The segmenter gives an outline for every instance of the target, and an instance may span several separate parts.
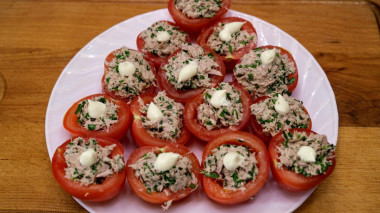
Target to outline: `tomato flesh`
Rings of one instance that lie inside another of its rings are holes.
[[[272,173],[275,179],[279,185],[286,189],[290,191],[303,191],[312,189],[318,185],[326,178],[331,174],[335,167],[336,163],[336,159],[334,158],[331,159],[333,166],[328,167],[324,174],[315,176],[307,177],[289,170],[282,168],[277,167],[278,158],[279,154],[277,152],[277,147],[280,147],[285,140],[282,132],[276,134],[270,142],[268,149],[269,154]],[[308,136],[310,133],[317,134],[313,131],[309,130],[295,128],[288,130],[293,133],[296,131],[299,132],[305,132]]]
[[[221,23],[241,22],[245,22],[245,23],[241,28],[242,32],[244,30],[251,34],[252,33],[253,33],[257,36],[256,30],[250,22],[244,19],[237,17],[226,17],[228,18],[223,18],[218,21],[217,21],[212,25],[206,28],[203,28],[199,35],[197,39],[197,43],[202,46],[211,48],[207,43],[209,38],[214,32],[214,27]],[[226,66],[227,71],[231,71],[234,67],[235,65],[240,59],[242,57],[252,49],[256,48],[257,42],[257,38],[255,42],[255,39],[254,39],[247,44],[242,48],[238,50],[234,51],[232,55],[219,55],[225,64]]]
[[[225,133],[217,137],[207,144],[203,152],[202,157],[202,167],[203,169],[205,159],[209,155],[213,154],[212,150],[218,147],[226,144],[242,146],[247,146],[251,152],[255,152],[256,154],[258,173],[254,179],[243,186],[247,189],[243,190],[245,191],[239,190],[233,191],[224,189],[222,185],[214,179],[206,176],[202,174],[202,186],[207,195],[213,200],[220,203],[225,204],[234,204],[243,202],[249,199],[257,194],[265,184],[267,180],[269,173],[270,168],[269,163],[269,158],[267,150],[265,145],[258,137],[246,132],[235,131],[231,132]]]
[[[166,140],[154,137],[150,135],[142,123],[141,116],[142,116],[140,103],[137,101],[140,97],[144,104],[148,104],[153,101],[155,95],[151,94],[142,94],[133,100],[130,105],[134,120],[133,121],[131,133],[134,140],[139,147],[146,146],[164,147],[169,143],[174,143],[183,145],[188,142],[191,134],[189,130],[184,126],[181,130],[181,134],[174,142],[170,140]]]
[[[163,63],[167,57],[163,57],[157,56],[147,51],[144,51],[145,43],[144,39],[141,36],[141,32],[137,37],[136,42],[138,50],[142,52],[146,55],[147,59],[151,61],[154,65],[157,70],[160,66],[162,62]],[[178,27],[178,30],[184,32],[179,26],[172,22],[168,21],[157,21],[160,22],[165,22],[172,26]],[[191,42],[189,37],[187,37],[186,42],[190,43]]]
[[[105,94],[94,94],[81,99],[73,104],[66,113],[64,117],[63,124],[64,128],[70,132],[72,136],[86,135],[96,137],[107,137],[112,138],[117,140],[121,140],[125,135],[130,125],[131,121],[130,111],[128,106],[124,101],[115,100],[111,97]],[[115,104],[119,106],[118,111],[118,122],[110,126],[108,130],[104,129],[104,130],[95,131],[89,130],[80,125],[77,121],[77,116],[75,113],[77,109],[79,104],[84,100],[92,99],[99,96],[102,96],[111,101]]]
[[[188,17],[183,13],[175,7],[175,0],[169,0],[168,5],[168,9],[170,14],[176,23],[180,26],[186,31],[194,34],[198,32],[204,27],[205,27],[210,24],[211,24],[222,17],[226,14],[231,5],[231,0],[223,0],[222,4],[219,11],[211,18],[190,18]]]
[[[230,127],[221,128],[213,130],[207,130],[203,125],[198,122],[197,115],[197,109],[200,104],[204,103],[204,97],[203,93],[198,95],[185,104],[185,108],[184,115],[185,125],[190,131],[194,135],[201,140],[207,142],[225,132],[242,130],[246,125],[249,121],[251,112],[250,107],[252,103],[250,96],[246,90],[239,85],[235,83],[231,83],[238,92],[240,92],[243,107],[243,111],[242,120],[239,125],[230,126]]]
[[[183,91],[179,90],[177,90],[174,86],[169,83],[169,81],[166,76],[166,71],[162,68],[168,64],[171,58],[176,56],[181,50],[180,49],[176,51],[163,62],[158,72],[157,80],[161,89],[166,91],[168,97],[172,98],[173,99],[177,102],[185,103],[190,99],[195,96],[202,93],[204,89],[205,88],[200,88],[196,89]],[[218,71],[222,74],[221,76],[215,75],[211,75],[211,83],[215,84],[223,81],[226,73],[225,67],[223,61],[214,53],[208,48],[204,48],[205,52],[205,55],[211,53],[214,55],[215,61],[218,65],[219,67]]]
[[[192,164],[192,171],[195,175],[198,181],[200,176],[199,174],[200,170],[200,165],[198,160],[191,150],[186,147],[182,145],[176,144],[171,144],[165,146],[161,148],[150,146],[144,146],[137,149],[131,154],[127,162],[127,178],[130,185],[135,194],[142,199],[148,202],[156,204],[163,204],[163,203],[171,200],[174,201],[182,199],[190,195],[194,191],[198,188],[199,183],[197,183],[195,188],[188,187],[182,190],[174,192],[168,189],[170,193],[167,194],[163,192],[154,192],[148,193],[143,183],[135,175],[135,170],[128,166],[135,164],[145,153],[150,152],[154,152],[158,153],[163,152],[170,152],[177,153],[181,155],[189,158]]]
[[[53,174],[55,178],[60,185],[66,192],[79,199],[88,201],[99,202],[108,200],[116,196],[122,189],[125,183],[126,177],[126,167],[124,167],[122,171],[119,172],[107,177],[101,184],[93,184],[86,186],[84,186],[65,177],[65,168],[67,168],[67,164],[64,155],[67,146],[73,139],[69,139],[56,149],[52,159],[52,168]],[[123,156],[124,152],[123,146],[117,141],[113,139],[109,138],[96,137],[82,136],[87,142],[90,138],[94,138],[97,141],[99,145],[103,147],[111,145],[116,144],[116,146],[112,151],[110,155],[111,159],[112,158],[117,155]]]

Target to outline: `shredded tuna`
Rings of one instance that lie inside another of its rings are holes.
[[[255,178],[258,174],[257,161],[255,157],[255,152],[251,153],[247,146],[239,146],[227,144],[218,147],[212,150],[212,154],[206,157],[204,164],[204,168],[202,172],[206,177],[210,177],[222,182],[224,189],[235,191],[238,190],[244,191],[245,189],[244,185],[251,181],[255,180]],[[235,152],[239,154],[244,157],[244,161],[239,167],[232,171],[225,168],[223,162],[223,157],[229,152]]]
[[[169,59],[169,62],[163,68],[166,72],[166,76],[170,84],[174,86],[176,89],[183,90],[195,89],[203,87],[211,87],[215,85],[211,81],[210,75],[216,75],[221,76],[222,74],[217,70],[219,67],[215,60],[214,56],[212,53],[205,55],[203,48],[198,45],[193,44],[189,43],[190,44],[183,45],[180,52],[173,57]],[[191,61],[196,61],[198,66],[197,72],[195,76],[188,80],[178,83],[179,74],[183,67],[187,65]]]
[[[223,23],[219,23],[218,25],[214,27],[214,31],[213,32],[209,37],[207,43],[207,45],[217,53],[220,55],[232,55],[235,51],[240,49],[247,45],[248,43],[252,42],[257,43],[257,35],[254,33],[249,33],[245,30],[240,30],[232,35],[232,39],[228,42],[222,41],[219,36],[219,34],[223,29],[225,24]]]
[[[142,107],[141,112],[143,113],[142,118],[142,122],[145,129],[147,129],[148,133],[154,137],[163,139],[168,140],[175,141],[181,134],[181,130],[183,126],[183,116],[184,108],[182,104],[176,102],[172,99],[166,96],[165,91],[158,93],[154,98],[153,103],[162,111],[163,117],[161,121],[154,122],[149,120],[146,116],[148,110],[149,104],[144,105],[143,103],[140,103]]]
[[[308,137],[305,132],[299,132],[295,131],[294,134],[288,131],[283,132],[283,137],[285,140],[281,146],[277,147],[279,155],[277,165],[278,168],[285,168],[287,169],[303,175],[307,177],[312,176],[316,176],[325,173],[329,166],[332,166],[332,159],[335,158],[334,151],[335,153],[335,147],[333,144],[329,144],[325,135],[314,134],[312,133]],[[301,146],[308,146],[313,148],[316,152],[316,162],[305,162],[301,160],[297,153]]]
[[[192,18],[212,18],[220,9],[222,4],[222,0],[176,0],[175,3],[175,7],[187,16],[187,17]]]
[[[149,194],[153,192],[162,192],[166,189],[169,189],[174,192],[177,192],[184,189],[189,187],[195,189],[198,181],[194,173],[192,173],[192,165],[190,159],[186,157],[182,156],[179,157],[176,163],[172,168],[168,170],[163,172],[159,171],[154,168],[154,162],[156,161],[158,154],[154,152],[148,152],[141,157],[136,163],[129,166],[136,171],[135,172],[136,177],[140,179]]]
[[[179,31],[177,27],[171,25],[166,22],[159,21],[161,22],[155,22],[152,26],[148,28],[144,31],[140,35],[143,39],[145,43],[144,50],[153,54],[160,57],[167,57],[184,44],[187,43],[188,35],[184,32]],[[168,32],[170,36],[170,40],[163,42],[157,41],[157,34],[160,32]]]
[[[137,96],[143,92],[148,88],[153,85],[155,80],[155,76],[150,67],[148,62],[144,59],[144,55],[137,51],[130,49],[126,47],[122,47],[122,48],[114,53],[115,59],[111,62],[106,64],[109,70],[104,79],[104,83],[107,85],[107,89],[112,92],[121,97],[130,99],[130,100]],[[123,62],[129,62],[133,64],[136,68],[134,74],[130,76],[122,76],[119,72],[118,65]]]
[[[116,145],[112,145],[104,147],[100,146],[95,139],[91,138],[87,141],[81,137],[77,137],[68,144],[65,151],[64,156],[66,160],[67,166],[65,169],[65,177],[69,179],[79,183],[86,186],[93,184],[100,184],[109,176],[120,171],[124,168],[124,163],[123,156],[117,155],[112,158],[109,156]],[[80,155],[88,149],[92,149],[96,152],[97,156],[96,163],[89,167],[84,166],[79,162]]]
[[[118,110],[119,106],[115,104],[110,100],[109,100],[102,96],[98,96],[89,100],[94,101],[98,101],[103,103],[106,104],[106,109],[105,114],[98,118],[91,118],[88,112],[88,100],[84,100],[80,103],[79,104],[77,109],[75,113],[77,116],[77,122],[86,129],[95,131],[104,130],[108,131],[110,127],[114,124],[118,122]]]
[[[287,85],[293,83],[295,80],[295,78],[290,78],[287,76],[295,72],[295,64],[290,60],[286,54],[280,55],[280,50],[276,48],[276,56],[274,60],[271,64],[267,65],[263,65],[260,58],[261,54],[264,50],[260,48],[256,49],[251,51],[242,57],[240,63],[237,64],[234,69],[234,75],[239,83],[243,85],[249,92],[252,96],[259,97],[266,96],[272,94],[278,93],[283,94],[288,93]]]
[[[236,125],[240,123],[242,119],[243,109],[240,93],[230,84],[226,82],[222,82],[218,87],[205,90],[204,95],[204,100],[206,101],[197,108],[197,118],[200,124],[202,124],[205,128],[209,130]],[[227,94],[227,99],[228,103],[227,106],[223,106],[219,108],[217,108],[211,105],[210,101],[213,95],[217,90],[226,90]]]
[[[270,97],[258,103],[251,105],[251,112],[256,118],[258,122],[262,127],[264,133],[269,133],[273,136],[282,131],[287,129],[294,128],[307,128],[309,124],[310,118],[308,114],[303,110],[303,102],[285,94],[283,95],[284,99],[289,103],[290,111],[286,115],[282,115],[277,113],[274,106],[277,100],[278,96],[276,95]]]
[[[167,211],[172,204],[173,200],[170,200],[166,202],[162,205],[161,206],[163,210],[163,211]]]

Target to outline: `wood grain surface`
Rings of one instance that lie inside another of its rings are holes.
[[[52,176],[51,165],[46,148],[44,126],[46,109],[50,94],[55,83],[62,70],[76,53],[92,39],[113,25],[139,14],[166,7],[166,0],[128,1],[124,0],[112,1],[72,1],[68,0],[30,1],[2,0],[0,4],[0,72],[4,77],[7,87],[0,79],[0,92],[5,91],[4,99],[0,101],[0,212],[77,212],[85,210],[60,188]],[[307,200],[297,211],[302,212],[380,212],[380,178],[380,154],[380,39],[377,1],[370,2],[349,0],[345,1],[265,1],[233,0],[232,9],[256,16],[277,26],[295,38],[311,52],[325,71],[332,86],[337,100],[340,124],[338,141],[336,170]]]

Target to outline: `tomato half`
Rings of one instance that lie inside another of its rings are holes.
[[[336,159],[334,158],[331,159],[333,166],[328,167],[324,174],[315,176],[307,177],[289,170],[282,168],[277,167],[278,158],[279,154],[277,152],[277,147],[281,146],[285,140],[282,132],[276,134],[270,142],[268,149],[269,154],[272,173],[274,177],[278,184],[287,189],[291,191],[303,191],[311,189],[318,185],[326,178],[331,174],[335,167],[336,163]],[[309,137],[310,133],[318,134],[313,131],[302,129],[290,129],[289,131],[293,133],[296,131],[299,132],[305,132]]]
[[[143,48],[145,47],[145,43],[144,39],[140,36],[142,34],[140,33],[137,37],[136,42],[138,50],[142,52],[146,55],[147,59],[151,61],[155,66],[157,70],[160,66],[162,62],[163,63],[167,57],[160,57],[153,54],[147,51],[144,51]],[[178,27],[178,30],[182,32],[186,32],[179,27],[179,26],[174,23],[170,21],[166,21],[166,20],[164,21],[157,21],[160,22],[165,22],[172,26],[177,27]],[[189,44],[191,42],[189,37],[188,36],[186,40]],[[153,23],[152,27],[154,25]]]
[[[108,54],[105,60],[104,65],[104,74],[101,81],[102,89],[102,91],[110,96],[115,99],[123,101],[127,103],[131,102],[130,101],[130,99],[122,97],[116,94],[115,91],[112,91],[108,90],[108,87],[106,83],[105,82],[105,77],[108,72],[110,72],[106,63],[111,63],[115,58],[115,52],[120,50],[121,49],[117,49]],[[152,85],[151,85],[142,93],[154,93],[156,92],[158,88],[156,86]],[[152,71],[155,76],[156,74],[156,70],[154,65],[146,56],[145,59],[148,63],[150,68]],[[134,50],[129,49],[132,51],[138,51]]]
[[[64,154],[66,150],[66,146],[73,140],[69,139],[57,148],[52,159],[52,168],[53,174],[55,178],[60,185],[66,192],[79,199],[89,201],[99,202],[108,200],[116,196],[122,189],[125,183],[126,177],[126,167],[124,167],[122,171],[119,172],[107,177],[101,184],[94,184],[86,186],[82,185],[79,183],[65,177],[65,168],[67,168],[67,164],[65,159]],[[117,155],[123,156],[124,152],[123,146],[117,141],[111,138],[93,137],[97,141],[99,145],[103,147],[115,144],[116,146],[112,151],[110,155],[111,159],[112,158]],[[91,137],[85,136],[82,136],[87,142]]]
[[[63,120],[63,124],[64,128],[70,132],[72,136],[86,135],[96,137],[107,137],[112,138],[117,140],[121,140],[125,135],[130,125],[131,121],[130,111],[128,106],[125,102],[113,99],[113,98],[105,94],[94,94],[81,99],[73,104],[66,113]],[[118,111],[118,118],[119,116],[118,122],[112,125],[108,130],[104,130],[94,131],[88,130],[82,126],[77,122],[77,116],[75,113],[77,109],[79,104],[84,100],[91,99],[98,96],[102,96],[111,101],[115,104],[119,106]]]
[[[268,177],[270,168],[269,163],[269,156],[265,144],[257,137],[251,134],[246,132],[235,131],[223,134],[219,136],[206,145],[202,155],[202,167],[203,169],[205,159],[209,155],[213,154],[212,150],[222,145],[226,144],[242,146],[247,146],[251,152],[255,152],[256,154],[258,173],[254,180],[251,181],[245,184],[246,191],[239,190],[233,191],[224,189],[220,182],[216,181],[216,179],[204,176],[204,174],[202,178],[202,186],[207,195],[212,199],[220,203],[225,204],[233,204],[240,203],[249,199],[257,194],[266,182]]]
[[[241,22],[245,22],[245,23],[241,28],[242,32],[244,30],[251,34],[251,33],[255,33],[256,39],[252,40],[242,48],[236,51],[234,51],[232,55],[219,55],[225,64],[227,70],[232,70],[235,65],[240,58],[251,50],[255,48],[257,44],[257,34],[255,29],[252,24],[248,21],[244,19],[237,17],[226,17],[228,18],[223,18],[218,21],[217,21],[212,25],[202,29],[197,39],[197,43],[202,46],[210,47],[207,43],[209,38],[214,32],[214,27],[221,23]]]
[[[190,18],[175,7],[175,0],[169,0],[168,5],[168,9],[170,14],[176,23],[188,32],[195,33],[199,32],[202,28],[214,22],[224,16],[227,12],[231,5],[231,0],[223,0],[219,11],[211,18]]]
[[[183,145],[188,142],[191,135],[189,130],[184,126],[181,130],[181,134],[175,141],[167,140],[162,139],[151,136],[143,125],[142,123],[141,116],[142,116],[140,103],[138,102],[138,98],[140,97],[144,104],[148,104],[153,101],[155,95],[151,94],[142,94],[134,99],[133,100],[130,105],[132,114],[134,119],[132,124],[132,128],[131,133],[135,141],[138,146],[149,146],[162,147],[167,145],[171,143],[174,143]]]
[[[268,133],[263,132],[263,129],[261,125],[257,120],[255,115],[251,114],[251,127],[253,134],[254,134],[260,138],[264,143],[268,145],[272,138],[272,134]],[[255,99],[253,103],[254,104],[258,103],[267,99],[268,98],[270,98],[267,96],[263,96],[265,97],[260,97]],[[309,120],[309,123],[306,129],[311,131],[312,125],[311,117]],[[308,112],[305,107],[302,107],[303,110],[310,118],[310,116]]]
[[[197,89],[184,91],[178,90],[172,85],[169,82],[166,76],[166,72],[167,71],[162,68],[169,62],[171,58],[176,56],[181,50],[180,49],[176,51],[163,62],[160,67],[158,72],[157,77],[158,82],[161,89],[166,91],[168,97],[172,98],[173,99],[177,102],[185,103],[190,99],[195,96],[202,93],[204,89],[205,88],[199,88]],[[212,52],[209,48],[205,48],[203,47],[205,51],[205,55],[211,53],[214,55],[215,61],[218,65],[218,70],[222,75],[223,76],[211,75],[210,74],[211,82],[217,84],[218,83],[223,81],[226,73],[225,67],[223,61],[219,58],[217,54],[213,53]]]
[[[281,47],[277,46],[267,45],[268,46],[256,47],[258,48],[267,49],[271,49],[275,48],[280,50],[281,55],[285,55],[284,54],[288,56],[289,61],[293,62],[295,67],[295,72],[292,74],[288,75],[288,77],[289,79],[294,78],[295,80],[294,82],[286,86],[288,87],[289,92],[293,92],[295,89],[297,85],[298,81],[298,69],[295,61],[291,53],[285,49]],[[232,78],[233,82],[238,82],[234,75],[232,75]],[[239,64],[241,62],[240,60],[235,64]]]
[[[144,146],[139,148],[132,152],[127,162],[127,178],[130,185],[132,189],[136,194],[140,198],[148,202],[156,204],[161,204],[167,201],[171,200],[176,201],[185,198],[198,188],[200,177],[200,166],[199,162],[197,158],[190,149],[182,145],[176,144],[171,144],[161,148],[150,146]],[[149,152],[154,152],[158,153],[163,152],[170,152],[177,153],[190,159],[192,166],[192,171],[195,175],[198,181],[195,188],[193,189],[190,187],[174,192],[172,190],[168,189],[170,193],[166,194],[165,192],[152,192],[149,194],[140,179],[135,176],[135,170],[128,166],[135,164],[144,154]]]
[[[232,131],[242,130],[248,122],[251,114],[250,108],[252,101],[248,92],[244,88],[239,85],[235,83],[231,83],[234,87],[241,95],[242,104],[243,108],[242,120],[239,125],[230,126],[230,127],[223,128],[212,130],[207,130],[203,125],[198,122],[197,115],[197,110],[199,106],[204,102],[204,97],[203,93],[196,96],[192,99],[186,103],[184,113],[185,126],[189,129],[191,133],[200,139],[207,142],[220,135],[220,134]]]

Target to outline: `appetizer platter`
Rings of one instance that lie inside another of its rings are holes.
[[[301,205],[313,191],[334,169],[338,129],[338,114],[334,94],[325,73],[310,53],[296,40],[278,28],[256,17],[228,9],[231,1],[216,1],[216,9],[210,6],[210,13],[200,14],[185,13],[189,18],[183,18],[186,4],[170,0],[167,8],[136,16],[112,27],[95,38],[79,51],[62,72],[53,89],[46,113],[45,133],[47,146],[55,178],[64,190],[73,195],[75,200],[90,212],[155,212],[162,209],[176,212],[185,210],[216,212],[242,211],[275,212],[291,212]],[[279,73],[270,83],[259,76],[272,76],[274,72]],[[200,36],[196,39],[190,40],[195,34]],[[176,41],[171,42],[170,37],[177,37]],[[160,45],[162,49],[157,49],[153,45]],[[299,160],[294,160],[295,154]]]

